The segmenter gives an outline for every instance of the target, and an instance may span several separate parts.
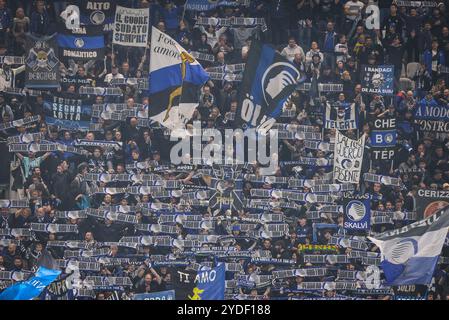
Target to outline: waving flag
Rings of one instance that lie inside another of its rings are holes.
[[[226,264],[222,263],[215,268],[209,270],[205,270],[199,271],[195,280],[196,287],[194,289],[194,295],[189,297],[190,300],[224,300],[225,284],[225,265]]]
[[[439,258],[448,231],[449,223],[449,207],[446,207],[433,215],[425,219],[396,230],[389,231],[381,234],[376,238],[367,237],[380,248],[382,257],[381,265],[387,280],[387,285],[400,285],[419,284],[426,285],[430,284],[434,270]]]
[[[153,27],[152,29],[149,86],[150,105],[149,110],[149,118],[172,130],[175,129],[182,129],[191,117],[195,109],[198,105],[198,89],[208,80],[209,76],[198,62],[184,49],[174,40],[169,36]]]
[[[298,84],[306,79],[290,61],[275,50],[271,45],[263,44],[257,41],[252,41],[249,53],[248,60],[245,67],[236,117],[236,123],[244,129],[253,128],[269,130],[276,121],[274,120],[282,114],[283,105],[286,103]]]
[[[49,285],[58,277],[61,272],[60,270],[56,270],[48,269],[44,267],[40,267],[36,272],[35,276],[23,282],[17,283],[9,287],[3,291],[0,295],[0,300],[30,300],[36,297]]]
[[[221,263],[215,268],[210,269],[208,268],[199,270],[196,275],[189,272],[182,272],[178,271],[174,279],[174,284],[176,295],[176,300],[224,300],[225,284],[225,264]]]

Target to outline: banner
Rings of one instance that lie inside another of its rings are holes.
[[[383,95],[394,95],[394,66],[390,65],[371,66],[363,65],[361,69],[362,88],[362,92],[367,93],[375,93]]]
[[[437,7],[439,3],[435,1],[407,1],[397,0],[396,3],[398,7],[414,7],[418,8],[429,7]]]
[[[337,130],[336,133],[334,156],[334,179],[339,182],[345,183],[359,183],[365,143],[365,134],[358,140],[354,140],[347,137]]]
[[[175,290],[168,290],[166,291],[165,291],[149,293],[136,294],[133,296],[133,300],[174,300],[175,298]]]
[[[188,296],[192,297],[194,294],[195,283],[194,282],[196,273],[183,269],[179,270],[179,269],[174,272],[173,278],[173,282],[176,295],[175,294],[176,300],[191,300]]]
[[[394,292],[394,300],[426,300],[427,296],[428,286],[426,285],[415,285],[411,284],[413,285],[407,285],[393,286],[392,288]]]
[[[91,106],[83,103],[85,102],[80,99],[70,99],[57,96],[51,96],[52,100],[47,100],[44,104],[44,111],[47,124],[57,126],[67,130],[89,130],[91,118]]]
[[[415,121],[419,126],[419,130],[423,132],[434,132],[449,133],[449,110],[446,105],[430,104],[425,104],[419,103],[415,111]]]
[[[381,264],[386,280],[386,284],[394,286],[403,285],[429,285],[431,280],[445,241],[449,224],[449,208],[440,210],[427,218],[398,229],[393,230],[382,233],[374,238],[368,237],[381,251]]]
[[[50,284],[58,277],[61,272],[62,271],[49,269],[42,267],[40,267],[37,271],[34,277],[32,277],[26,281],[17,283],[5,289],[0,295],[0,300],[31,300],[36,297]]]
[[[432,215],[437,211],[449,205],[449,192],[440,190],[430,190],[420,189],[417,191],[416,202],[416,206],[415,210],[417,214],[417,218],[420,219],[426,218]]]
[[[81,24],[86,25],[101,26],[102,32],[108,32],[113,30],[114,22],[114,14],[116,9],[116,5],[125,2],[122,0],[111,0],[107,1],[103,0],[76,0],[75,3],[79,7],[80,15],[80,20]]]
[[[95,86],[96,82],[96,80],[87,78],[81,78],[76,76],[72,76],[66,75],[68,76],[61,77],[61,82],[62,86],[67,90],[68,85],[75,85],[77,89],[81,86]]]
[[[151,102],[151,106],[148,111],[150,119],[158,122],[162,125],[172,130],[176,128],[183,129],[185,125],[190,119],[199,103],[199,88],[209,79],[208,75],[199,63],[183,48],[174,40],[166,34],[153,27],[152,29],[149,86],[149,94]]]
[[[27,39],[27,45],[26,50],[28,54],[25,59],[25,86],[28,88],[58,88],[60,85],[60,78],[59,63],[57,48],[53,37],[34,38],[31,34]]]
[[[346,130],[353,129],[357,129],[357,116],[356,107],[354,103],[353,104],[349,104],[338,106],[331,106],[328,104],[326,105],[325,120],[325,128],[328,129]]]
[[[148,27],[150,26],[149,17],[149,9],[135,9],[117,6],[115,16],[115,21],[113,35],[113,43],[119,45],[135,47],[146,47],[148,42]]]
[[[344,228],[348,230],[361,230],[368,231],[370,228],[370,220],[371,216],[370,209],[370,199],[345,198],[343,203],[344,209]]]
[[[225,284],[225,263],[220,263],[217,267],[212,269],[208,270],[199,271],[195,279],[196,286],[194,289],[195,296],[190,297],[191,300],[224,300]],[[195,289],[197,290],[195,294]]]
[[[185,6],[186,10],[195,11],[208,11],[213,10],[220,6],[227,6],[231,7],[244,6],[249,6],[249,1],[247,0],[187,0]]]
[[[277,118],[282,114],[283,107],[294,90],[301,76],[296,67],[270,45],[265,45],[253,40],[244,72],[236,118],[236,123],[244,129],[254,127],[261,128],[268,131],[275,122]]]
[[[104,52],[105,42],[101,27],[97,26],[81,26],[80,28],[68,30],[63,24],[59,24],[59,28],[61,31],[57,36],[57,42],[59,47],[61,48],[60,53],[60,58],[66,61],[69,59],[79,61],[104,60]]]
[[[396,144],[397,140],[396,123],[396,119],[376,119],[374,122],[374,126],[371,132],[371,146],[374,148],[370,150],[375,160],[392,160],[395,155]]]

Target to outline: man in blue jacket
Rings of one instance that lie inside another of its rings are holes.
[[[445,65],[445,56],[443,51],[438,49],[439,45],[438,41],[435,38],[432,42],[431,49],[426,50],[423,55],[423,61],[426,67],[426,70],[432,75],[432,79],[434,83],[435,83],[439,76],[439,68],[437,68],[441,65]]]

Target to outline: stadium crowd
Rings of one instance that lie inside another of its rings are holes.
[[[339,282],[343,271],[365,271],[372,263],[355,257],[351,252],[364,251],[379,259],[378,248],[365,238],[366,232],[345,232],[342,212],[320,212],[325,204],[297,202],[284,207],[274,204],[271,209],[221,207],[217,209],[195,203],[185,205],[178,194],[160,197],[156,194],[102,192],[100,188],[125,188],[138,185],[131,181],[99,181],[94,174],[154,174],[163,181],[179,181],[188,190],[210,189],[209,176],[199,174],[201,166],[186,169],[170,165],[170,147],[174,144],[165,130],[156,126],[140,126],[137,117],[128,117],[126,121],[97,119],[101,129],[94,131],[67,130],[46,124],[44,105],[52,94],[78,100],[80,86],[109,87],[114,79],[148,78],[151,50],[113,45],[111,32],[105,32],[106,52],[102,61],[59,63],[62,74],[60,89],[35,95],[26,90],[19,94],[4,90],[0,94],[0,123],[40,115],[38,122],[1,130],[2,146],[1,182],[12,187],[4,195],[9,199],[29,200],[29,206],[18,208],[1,208],[0,271],[23,272],[24,277],[36,269],[40,257],[47,251],[62,265],[68,260],[99,262],[99,268],[80,268],[80,280],[93,276],[128,277],[130,284],[96,288],[90,298],[111,300],[117,291],[121,299],[131,299],[133,294],[158,292],[175,288],[173,272],[178,266],[158,263],[168,255],[172,261],[186,261],[187,248],[154,244],[118,245],[137,237],[163,235],[180,240],[199,235],[217,235],[221,240],[216,245],[259,254],[260,260],[226,257],[222,260],[233,266],[226,273],[229,297],[244,299],[301,299],[305,297],[376,299],[393,299],[392,292],[370,290],[364,287],[301,291],[302,284],[308,282]],[[362,181],[356,190],[373,195],[370,210],[387,213],[415,213],[418,189],[449,190],[449,141],[447,133],[422,131],[414,119],[416,109],[424,105],[449,105],[449,26],[449,1],[436,1],[437,5],[420,7],[398,6],[387,0],[379,1],[380,29],[368,29],[365,23],[368,1],[348,0],[253,0],[239,6],[221,6],[206,12],[187,10],[183,0],[129,0],[122,3],[125,7],[150,8],[151,25],[170,35],[186,49],[214,57],[199,61],[206,70],[247,62],[252,40],[270,43],[306,77],[305,82],[342,85],[343,90],[323,92],[318,97],[298,86],[277,123],[313,126],[326,142],[334,142],[335,130],[324,128],[323,113],[325,103],[356,104],[358,128],[346,130],[348,136],[356,137],[363,132],[369,137],[375,119],[396,119],[397,143],[393,160],[374,160],[367,151],[363,171],[401,179],[401,186]],[[72,1],[0,1],[0,56],[26,56],[26,41],[29,36],[47,36],[57,32],[61,13]],[[198,119],[205,128],[236,128],[234,117],[239,101],[239,80],[231,77],[221,80],[209,80],[198,93],[199,104],[190,123]],[[280,139],[279,144],[279,167],[274,176],[310,180],[328,179],[333,166],[303,165],[287,165],[303,157],[333,160],[333,150],[309,149],[303,139]],[[86,152],[9,152],[8,138],[26,133],[40,133],[38,141],[74,146],[77,140],[119,142],[121,147],[115,148],[113,144],[80,147]],[[362,92],[361,65],[393,65],[395,92],[391,97]],[[121,96],[91,95],[81,97],[90,104],[126,103],[128,107],[151,106],[147,90],[125,83],[118,86],[123,92]],[[243,168],[243,200],[257,199],[251,190],[288,188],[284,182],[259,179],[257,164]],[[437,266],[427,299],[449,300],[449,267],[446,260]],[[241,17],[264,18],[267,26],[203,26],[195,23],[198,17]],[[178,213],[183,210],[213,224],[191,229],[185,221],[165,219],[165,205]],[[268,277],[277,271],[325,267],[326,274],[280,277],[276,281]],[[0,70],[8,87],[25,88],[23,72],[10,79],[15,66],[3,63]],[[398,228],[415,220],[393,219],[372,224],[370,232],[375,233]],[[58,224],[76,226],[76,232],[48,230],[25,232],[34,223]],[[251,229],[264,230],[277,213],[289,227],[282,232],[253,233]],[[324,254],[348,255],[349,260],[316,262],[306,260],[303,255]],[[196,263],[210,265],[214,260],[212,255],[193,255]],[[367,245],[357,249],[332,240],[344,238]],[[125,222],[114,216],[112,207],[133,219]],[[175,229],[159,230],[139,226],[168,224]],[[80,213],[99,208],[107,210],[104,216]],[[3,275],[2,289],[13,282]],[[310,186],[296,187],[300,192],[310,192]],[[268,223],[254,214],[267,214]],[[274,258],[273,263],[262,263],[264,257]],[[80,250],[88,255],[81,257],[72,251]],[[67,246],[53,245],[59,241],[66,241]],[[442,256],[448,256],[448,247],[444,246]],[[280,259],[294,260],[285,265]],[[241,280],[243,275],[254,287]],[[19,234],[9,233],[14,229],[20,230]]]

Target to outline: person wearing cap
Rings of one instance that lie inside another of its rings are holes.
[[[317,53],[312,56],[312,61],[308,64],[306,73],[308,78],[311,79],[315,76],[318,78],[320,78],[322,66],[322,56],[319,54]]]
[[[119,69],[117,65],[113,65],[112,68],[111,73],[107,74],[104,79],[104,82],[109,84],[110,83],[112,79],[124,79],[124,78],[123,74],[119,73]]]
[[[307,218],[304,214],[298,218],[296,230],[297,238],[299,243],[302,244],[308,244],[311,238],[312,232],[311,228],[307,225]]]
[[[311,44],[311,46],[310,50],[306,53],[305,58],[306,67],[309,68],[309,67],[313,62],[313,60],[314,56],[318,55],[320,59],[320,61],[323,61],[324,57],[323,53],[321,52],[317,42],[315,41],[314,40]]]
[[[152,161],[156,162],[156,163],[160,164],[161,160],[161,156],[159,150],[155,150],[153,151],[152,152]]]

